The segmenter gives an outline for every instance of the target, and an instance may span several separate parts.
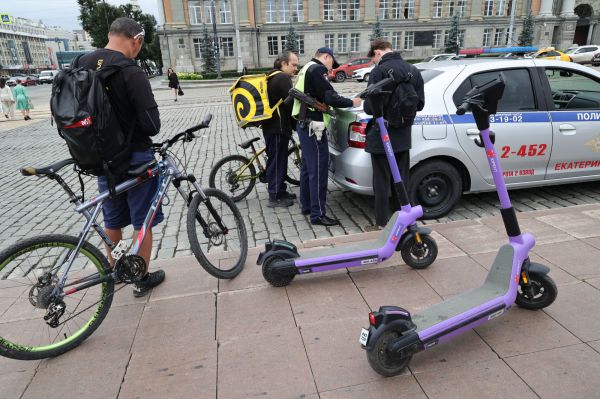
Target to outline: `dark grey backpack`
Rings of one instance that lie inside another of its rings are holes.
[[[413,126],[412,125],[419,107],[420,100],[413,84],[415,77],[415,67],[411,65],[409,73],[400,73],[394,70],[394,79],[396,83],[396,87],[390,95],[387,103],[384,107],[384,118],[388,123],[389,126],[397,128]]]

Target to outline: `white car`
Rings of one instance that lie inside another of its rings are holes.
[[[430,56],[422,60],[424,61],[421,62],[431,62],[448,60],[452,59],[456,59],[456,54],[452,53],[447,53],[443,54],[439,54]]]
[[[572,47],[568,49],[565,53],[569,55],[573,62],[582,63],[591,63],[593,58],[598,55],[600,55],[600,46],[594,45],[586,45],[584,46]]]
[[[353,76],[352,74],[352,78],[357,80],[359,82],[368,81],[370,73],[376,65],[372,65],[368,67],[355,70]]]

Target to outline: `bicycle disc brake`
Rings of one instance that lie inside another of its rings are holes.
[[[130,284],[140,280],[146,273],[146,263],[143,258],[137,255],[127,255],[122,257],[116,262],[115,267],[115,272],[118,278],[125,283]]]

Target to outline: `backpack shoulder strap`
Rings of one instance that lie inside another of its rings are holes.
[[[71,68],[78,68],[80,58],[85,54],[80,54],[73,60],[71,64]]]

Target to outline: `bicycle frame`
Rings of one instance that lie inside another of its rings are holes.
[[[266,146],[257,151],[254,146],[254,143],[251,144],[252,154],[253,154],[248,163],[242,166],[236,173],[237,181],[242,181],[255,179],[261,174],[265,173],[265,169],[260,160],[259,156],[266,151]],[[255,160],[258,165],[259,173],[255,176],[249,176],[247,177],[242,175],[249,167]],[[293,137],[289,140],[293,143],[295,156],[299,158],[299,145]]]

